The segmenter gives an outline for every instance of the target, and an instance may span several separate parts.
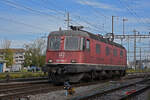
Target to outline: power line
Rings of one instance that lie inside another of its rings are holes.
[[[95,26],[97,25],[94,25],[84,19],[85,20],[81,20],[84,22],[97,30],[98,30],[99,33],[99,29],[104,30],[104,32],[108,33],[103,29],[102,28]],[[82,25],[78,23],[73,20],[71,21],[79,25]],[[72,16],[75,18],[82,18],[79,16]],[[57,11],[58,12],[62,14],[65,14],[63,12]],[[105,15],[102,16],[107,17]],[[44,2],[45,2],[45,1],[44,0]]]
[[[89,8],[90,6],[93,10],[95,12],[99,15],[100,15],[108,19],[109,19],[111,18],[107,16],[102,13],[101,13],[93,8],[93,7],[88,5]],[[83,1],[86,5],[87,3],[87,2],[83,0],[82,3]]]
[[[130,7],[126,2],[122,2],[122,0],[119,0],[120,4],[124,5],[130,14],[134,16],[135,17],[136,17],[137,22],[142,25],[143,24],[147,25],[145,23],[144,21],[143,23],[143,21],[138,15],[135,11],[134,13],[134,10],[131,8]]]
[[[59,19],[61,19],[53,15],[50,15],[46,13],[40,12],[42,11],[35,10],[29,7],[23,6],[25,5],[20,5],[16,3],[12,2],[8,0],[4,0],[6,1],[0,1],[3,2],[8,5],[14,7],[18,9],[29,11],[36,14],[40,15],[44,15],[42,14],[49,16]],[[101,28],[96,26],[97,25],[92,24],[85,20],[84,21],[85,23],[93,27],[94,27],[94,28],[99,30],[100,29],[105,30]],[[106,30],[105,32],[107,33]]]
[[[25,5],[20,5],[14,2],[7,0],[3,1],[0,1],[8,5],[16,8],[19,9],[32,12],[32,13],[40,15],[40,16],[43,15],[49,16],[54,18],[58,20],[62,19],[56,16],[52,15],[51,15],[47,13],[45,13],[41,11],[33,9],[29,7],[23,6]]]
[[[62,11],[59,10],[55,10],[56,9],[48,8],[48,7],[46,7],[45,5],[43,5],[44,8],[48,9],[53,11],[56,12],[58,14],[64,15],[65,17],[66,13]],[[82,25],[73,20],[73,19],[71,20],[72,22],[69,22],[73,24],[74,23],[81,26]],[[42,2],[47,3],[47,2],[45,2],[45,0],[42,0]],[[51,6],[52,6],[52,3],[51,3]],[[72,22],[74,22],[72,23]],[[54,6],[55,7],[55,6]]]
[[[88,5],[86,1],[83,0],[82,2],[86,4],[87,4],[87,5],[90,9],[91,7],[93,11],[97,14],[96,17],[99,17],[99,15],[103,16],[105,19],[106,22],[106,19],[110,19],[112,18],[105,15],[101,12],[98,11],[91,6]],[[100,29],[104,30],[104,32],[109,33],[105,31],[104,27],[105,24],[103,22],[103,26],[101,26],[102,28]]]
[[[73,16],[84,22],[88,25],[89,25],[95,29],[99,32],[101,30],[102,30],[106,33],[109,33],[103,29],[104,28],[98,27],[98,25],[90,23],[89,21],[85,20],[85,18],[83,19],[82,20],[80,16],[76,15],[77,16]]]
[[[44,13],[40,11],[32,9],[32,8],[21,5],[21,6],[16,3],[6,0],[3,2],[7,2],[5,3],[16,8],[23,10],[29,11],[36,14],[41,15],[45,14],[44,15],[52,16],[53,15],[50,15],[46,13]],[[64,19],[56,17],[57,16],[53,16],[55,18],[64,20]],[[62,13],[62,12],[61,11],[61,13]]]
[[[44,29],[43,28],[31,25],[21,22],[10,19],[5,18],[0,16],[0,19],[3,20],[9,21],[16,24],[21,24],[28,27],[40,30],[46,30]]]
[[[47,9],[51,10],[58,13],[59,15],[59,13],[65,16],[65,13],[63,11],[57,10],[50,8],[49,8],[44,5],[41,6]],[[43,0],[41,1],[47,4],[48,3],[44,1],[46,0]],[[52,2],[51,5],[52,7]],[[33,2],[32,0],[31,1]],[[36,3],[37,3],[38,2],[36,2]],[[34,3],[35,3],[35,2],[34,2]]]

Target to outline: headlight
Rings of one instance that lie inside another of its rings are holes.
[[[76,60],[71,60],[71,63],[76,63]]]
[[[48,60],[48,63],[52,63],[53,62],[50,58],[50,60]]]

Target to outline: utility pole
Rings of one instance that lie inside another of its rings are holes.
[[[142,65],[141,56],[141,46],[140,48],[140,69],[142,69]]]
[[[125,32],[125,24],[124,26],[125,22],[125,21],[129,21],[127,19],[123,18],[122,22],[123,20],[123,38],[121,38],[121,46],[124,38]]]
[[[67,29],[69,30],[70,23],[71,19],[70,18],[69,11],[67,14],[67,19],[65,20],[67,23]]]
[[[129,37],[128,40],[128,57],[127,55],[128,59],[128,64],[129,62]]]
[[[113,33],[114,21],[114,16],[112,16],[112,33]]]
[[[126,20],[127,21],[129,20],[124,18],[123,19],[123,35],[125,35],[125,25],[124,25]]]
[[[136,66],[136,32],[138,31],[134,30],[133,33],[134,31],[134,65],[135,69],[137,69]]]

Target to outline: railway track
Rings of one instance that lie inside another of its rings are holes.
[[[119,83],[113,83],[109,85],[108,85],[105,87],[103,87],[94,91],[89,92],[84,95],[77,96],[73,98],[70,99],[73,100],[126,100],[132,97],[133,96],[137,95],[144,91],[150,87],[150,79],[140,79],[133,81],[133,80],[129,82],[130,81],[122,83],[117,82]]]
[[[6,85],[8,86],[4,88],[1,87],[0,92],[0,98],[1,98],[0,100],[9,100],[13,98],[13,99],[21,97],[26,97],[28,95],[41,93],[53,91],[61,89],[63,89],[63,86],[55,86],[51,84],[50,84],[47,82],[42,82],[44,83],[40,82],[41,83],[37,82],[39,83],[35,83],[31,84],[33,83],[19,84],[17,87],[17,83],[15,86],[10,85]]]
[[[58,90],[62,90],[65,88],[62,86],[56,86],[52,84],[47,81],[48,82],[44,81],[46,82],[36,82],[38,83],[34,82],[30,83],[31,82],[27,83],[28,82],[24,83],[14,84],[9,84],[2,86],[0,84],[0,98],[2,98],[2,100],[9,100],[13,98],[13,99],[18,98],[27,97],[28,95],[32,95],[36,94],[45,93]],[[100,82],[101,81],[93,81],[95,82],[91,82],[76,84],[72,84],[73,87],[79,87],[91,85],[95,84],[99,84]],[[110,81],[111,80],[103,80],[103,82],[100,83],[103,83]],[[115,79],[113,80],[117,80],[119,79]]]
[[[10,100],[10,97],[12,100],[12,98],[14,99],[15,98],[28,97],[28,95],[33,95],[43,93],[45,93],[58,90],[63,90],[63,86],[56,86],[52,84],[45,80],[46,81],[42,80],[40,81],[26,82],[10,83],[1,85],[0,83],[0,100]],[[96,84],[105,83],[109,81],[111,81],[109,78],[108,80],[98,81],[85,83],[73,84],[71,85],[74,87],[79,87],[92,85]],[[115,78],[111,80],[113,81],[117,81],[121,79],[118,78]],[[116,84],[115,82],[114,84]]]

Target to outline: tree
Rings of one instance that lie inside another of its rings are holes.
[[[27,67],[27,66],[31,66],[32,62],[32,58],[31,60],[32,56],[32,52],[28,45],[26,45],[25,48],[26,48],[24,58],[25,58],[24,62],[24,66]]]
[[[3,40],[1,45],[3,49],[1,50],[3,50],[4,58],[7,62],[6,61],[6,65],[7,67],[12,66],[13,62],[13,51],[10,49],[11,41],[10,41],[6,39],[4,40]]]
[[[45,46],[46,48],[45,44],[45,40],[44,40],[40,38],[40,39],[35,40],[33,43],[26,45],[25,60],[24,66],[29,66],[34,65],[38,67],[40,67],[44,65],[45,63]]]
[[[13,53],[11,49],[7,48],[8,49],[4,49],[4,57],[7,62],[6,61],[6,66],[9,67],[13,65]]]
[[[4,49],[9,49],[11,45],[11,41],[6,39],[5,40],[1,40],[1,47]]]

